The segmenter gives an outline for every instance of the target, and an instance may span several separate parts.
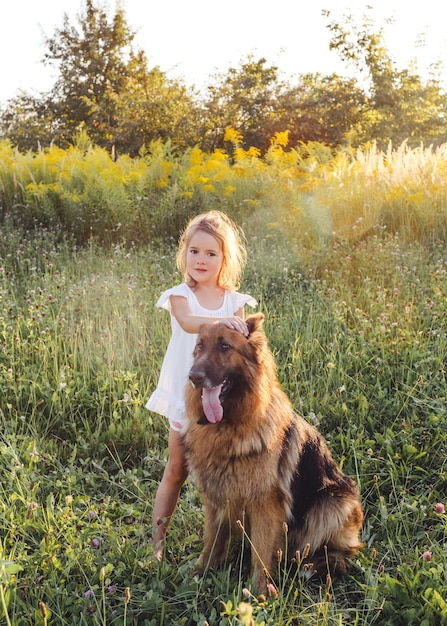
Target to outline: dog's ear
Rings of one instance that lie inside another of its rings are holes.
[[[263,313],[256,313],[256,314],[249,316],[246,320],[247,325],[249,333],[250,334],[262,327],[265,318]]]

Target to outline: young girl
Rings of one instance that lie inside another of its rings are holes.
[[[246,253],[237,227],[225,214],[218,211],[212,211],[197,216],[190,221],[180,238],[176,261],[184,279],[183,283],[164,292],[155,306],[167,309],[170,313],[172,335],[163,362],[157,387],[145,407],[168,418],[170,426],[168,440],[169,457],[156,495],[153,514],[153,533],[152,543],[156,557],[161,560],[163,552],[168,524],[177,504],[181,488],[188,475],[180,433],[184,420],[184,391],[192,361],[192,354],[200,327],[205,323],[212,322],[218,318],[221,323],[244,334],[248,334],[244,316],[244,305],[256,306],[256,301],[250,296],[236,291],[246,259]]]

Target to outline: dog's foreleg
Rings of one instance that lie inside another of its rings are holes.
[[[197,564],[200,569],[204,569],[208,564],[213,565],[219,565],[225,560],[226,552],[229,536],[229,521],[228,516],[223,515],[214,505],[209,502],[205,501],[204,547]]]
[[[251,574],[254,580],[257,591],[265,591],[266,583],[273,579],[274,573],[272,570],[273,564],[273,555],[277,553],[284,545],[284,522],[285,514],[284,509],[278,501],[274,493],[268,500],[259,505],[252,507],[248,514],[251,532],[249,539],[251,546]]]

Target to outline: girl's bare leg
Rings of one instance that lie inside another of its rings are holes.
[[[168,441],[169,457],[164,472],[163,476],[158,488],[155,500],[153,514],[153,531],[152,544],[155,556],[159,561],[162,557],[165,544],[167,528],[178,501],[181,488],[185,481],[188,475],[184,451],[180,435],[177,431],[170,429]]]

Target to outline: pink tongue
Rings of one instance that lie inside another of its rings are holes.
[[[212,389],[202,389],[202,400],[203,408],[205,415],[209,422],[214,423],[220,422],[223,416],[223,408],[219,400],[219,396],[221,391],[222,385],[220,385]]]

